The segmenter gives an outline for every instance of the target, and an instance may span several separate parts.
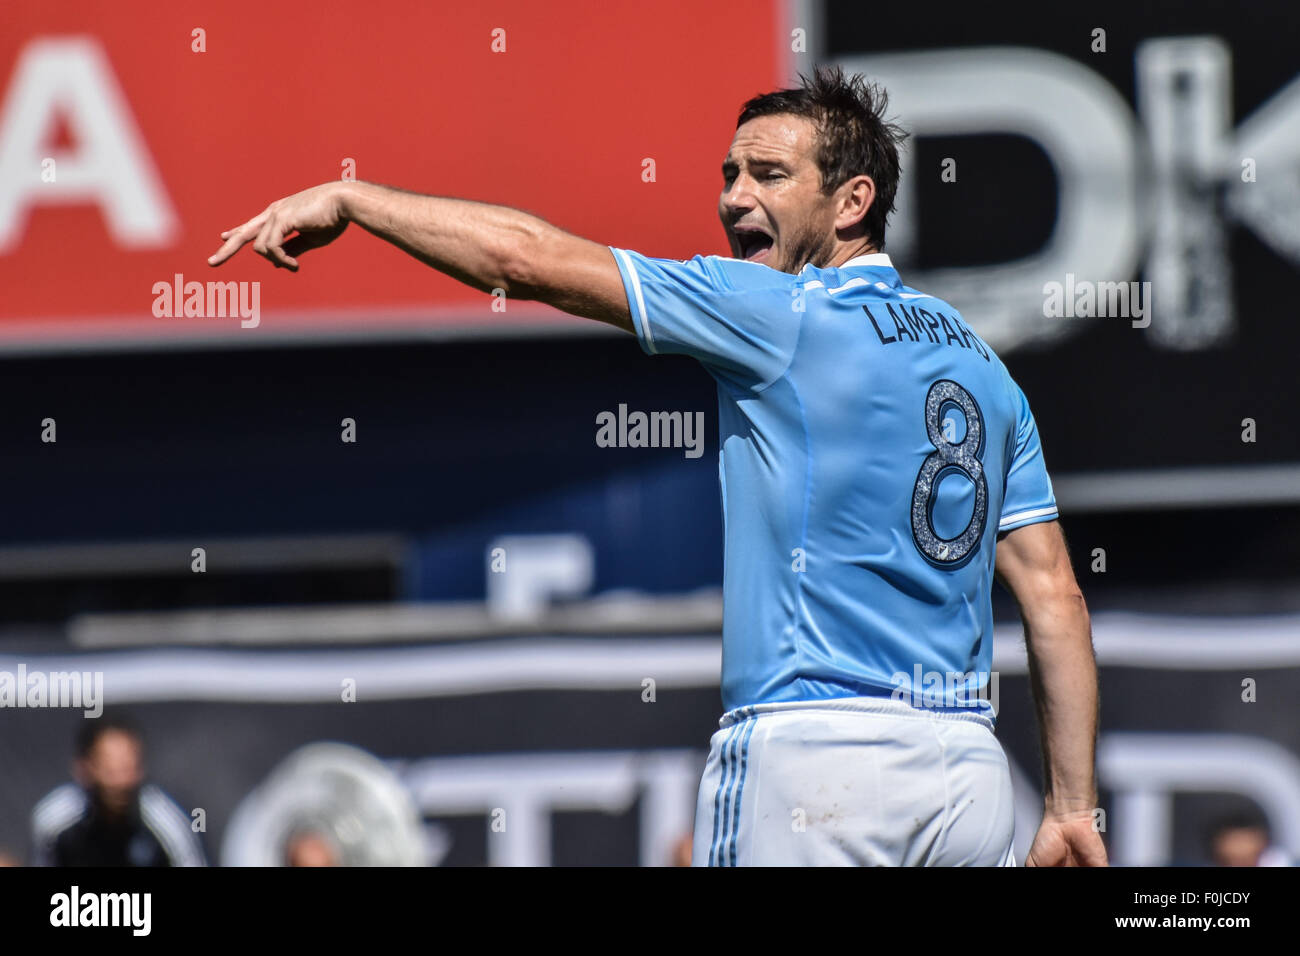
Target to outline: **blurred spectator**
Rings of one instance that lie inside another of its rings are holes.
[[[693,834],[687,833],[680,838],[674,845],[672,855],[672,867],[690,867],[692,858],[693,846]]]
[[[158,787],[146,782],[141,733],[129,721],[103,717],[86,721],[77,738],[73,773],[77,782],[61,785],[41,800],[32,812],[33,864],[40,866],[206,866],[202,847],[184,811]]]
[[[285,865],[292,867],[335,867],[341,865],[340,853],[331,840],[315,830],[298,830],[293,833],[286,842],[285,853]]]
[[[1271,845],[1271,835],[1267,822],[1262,816],[1254,814],[1245,814],[1222,819],[1211,828],[1208,842],[1212,864],[1221,867],[1259,867],[1292,865],[1286,853],[1279,847]]]

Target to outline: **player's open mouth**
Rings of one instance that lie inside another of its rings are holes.
[[[766,259],[774,243],[773,238],[765,232],[755,228],[738,228],[734,230],[742,258],[748,261],[762,262]]]

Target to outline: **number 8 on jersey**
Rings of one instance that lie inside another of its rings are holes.
[[[942,379],[933,383],[927,394],[924,415],[927,434],[935,450],[925,458],[916,478],[911,507],[911,527],[916,547],[931,564],[944,569],[955,569],[965,566],[978,548],[986,525],[988,508],[988,485],[982,462],[985,433],[982,411],[969,392],[955,381]],[[933,512],[936,492],[943,478],[953,473],[961,474],[975,486],[975,500],[971,518],[964,531],[952,538],[941,538],[933,526]],[[950,441],[943,427],[943,415],[951,408],[957,408],[966,420],[965,434],[959,442]]]

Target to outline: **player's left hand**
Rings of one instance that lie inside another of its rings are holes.
[[[251,240],[255,251],[277,266],[298,271],[297,257],[302,252],[328,244],[342,234],[348,222],[342,209],[342,182],[323,184],[278,200],[257,216],[241,225],[220,234],[225,243],[207,262],[212,266],[218,266]],[[295,231],[299,234],[285,241]]]
[[[1078,866],[1108,866],[1107,851],[1095,824],[1092,810],[1082,810],[1067,813],[1049,813],[1044,816],[1025,861],[1025,866],[1073,867]]]

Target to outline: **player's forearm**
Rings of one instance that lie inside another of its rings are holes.
[[[339,192],[343,216],[375,235],[385,239],[435,269],[484,292],[500,289],[516,298],[529,297],[519,279],[533,249],[555,228],[538,217],[507,207],[460,199],[421,195],[374,184],[357,182],[344,184]]]
[[[1049,812],[1090,811],[1096,807],[1095,748],[1098,713],[1098,681],[1088,613],[1082,595],[1076,592],[1059,595],[1040,603],[1024,615],[1031,681],[1040,728],[1044,767],[1045,806]]]

